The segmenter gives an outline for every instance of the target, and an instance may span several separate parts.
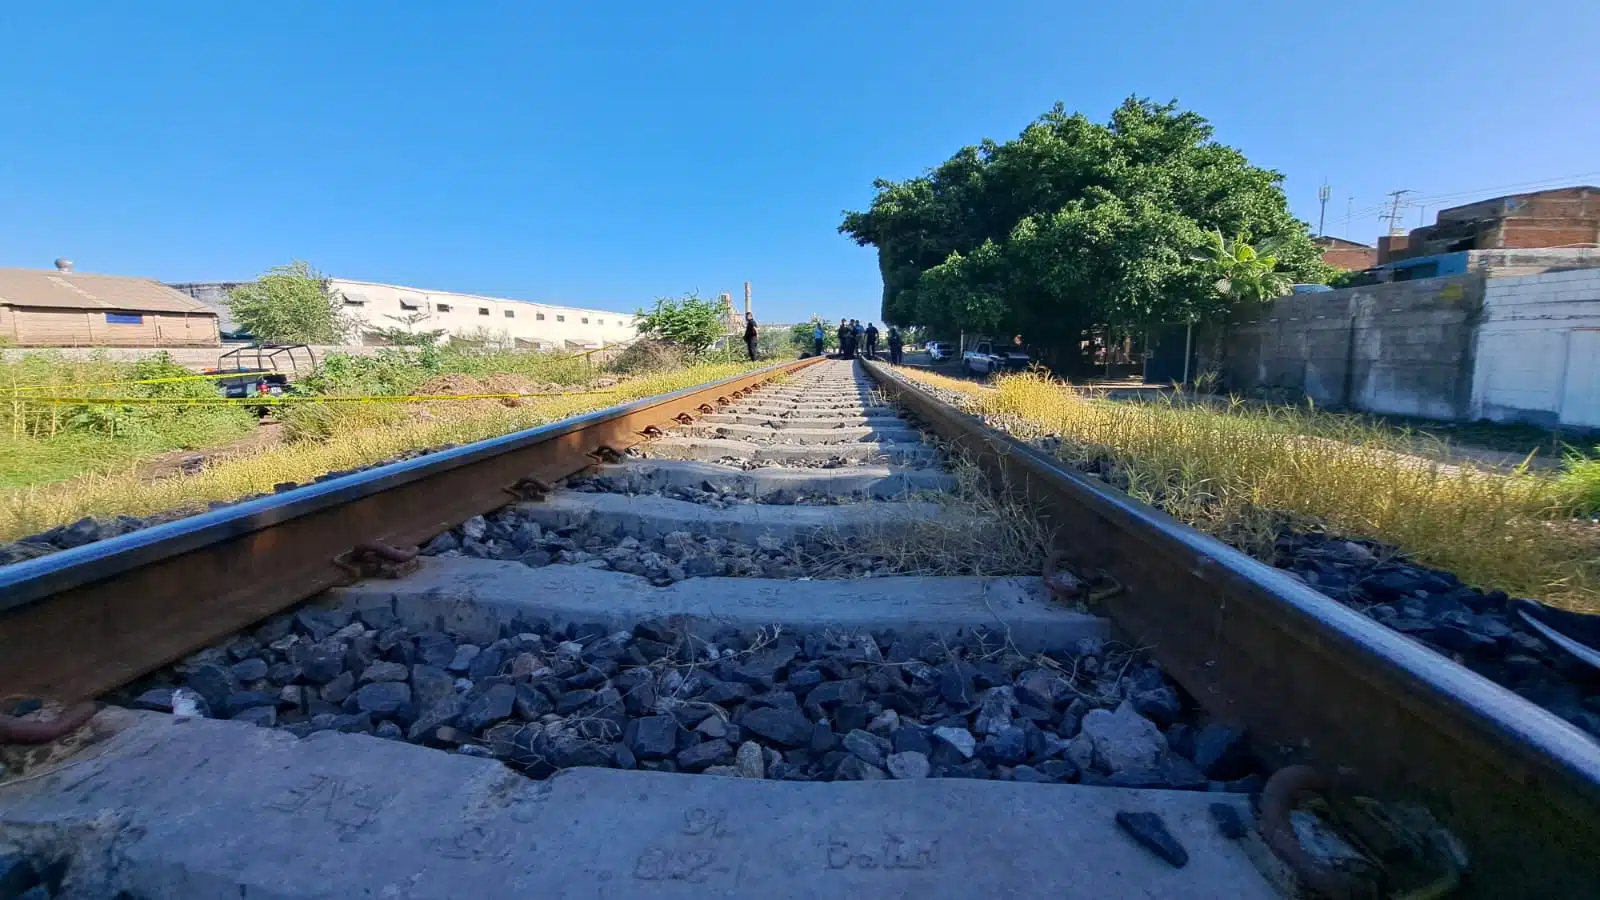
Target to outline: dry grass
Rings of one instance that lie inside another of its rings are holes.
[[[905,367],[900,367],[894,371],[932,386],[960,393],[975,398],[994,394],[994,387],[967,379],[952,378],[932,371]]]
[[[1096,465],[1132,495],[1263,558],[1270,558],[1272,536],[1285,518],[1308,520],[1348,535],[1382,540],[1427,564],[1454,572],[1467,582],[1580,609],[1600,609],[1600,527],[1572,518],[1584,501],[1572,480],[1529,472],[1493,473],[1405,454],[1405,435],[1345,417],[1306,410],[1197,405],[1168,401],[1137,403],[1097,400],[1037,373],[1004,376],[991,389],[911,372],[916,379],[962,393],[975,410],[1005,421],[1019,436],[1060,436],[1057,454],[1068,461]]]
[[[175,511],[199,511],[212,501],[230,501],[272,491],[275,485],[286,482],[306,483],[325,473],[373,465],[415,450],[485,439],[637,399],[735,375],[755,367],[745,362],[702,366],[633,380],[618,386],[618,393],[562,396],[534,400],[514,409],[496,404],[466,414],[442,402],[431,416],[410,416],[371,427],[345,430],[321,440],[303,440],[275,447],[258,454],[219,462],[194,475],[141,483],[128,472],[95,474],[60,483],[12,490],[0,494],[0,540],[14,540],[86,517],[143,516]]]
[[[940,518],[888,518],[866,529],[853,530],[847,535],[825,531],[815,539],[822,549],[811,562],[820,567],[825,578],[830,569],[848,570],[851,561],[866,557],[900,575],[927,575],[934,576],[1039,574],[1055,536],[1038,521],[1033,512],[1014,501],[1005,491],[989,492],[977,467],[962,459],[949,466],[958,483],[954,491],[913,495],[904,499],[939,503],[943,508]]]

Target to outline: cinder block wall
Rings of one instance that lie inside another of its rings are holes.
[[[1226,389],[1245,394],[1267,391],[1308,396],[1320,405],[1453,420],[1468,415],[1471,407],[1473,335],[1483,304],[1484,278],[1468,274],[1288,296],[1236,317],[1226,328],[1222,341],[1221,371]]]
[[[1473,417],[1504,421],[1523,421],[1550,427],[1600,428],[1600,267],[1494,279],[1487,281],[1483,318],[1479,328],[1471,412]]]

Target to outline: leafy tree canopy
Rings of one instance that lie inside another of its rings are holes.
[[[648,335],[681,347],[693,354],[700,354],[725,335],[726,327],[724,306],[716,299],[702,299],[694,292],[679,298],[658,298],[652,311],[638,310],[636,324],[639,335]]]
[[[230,291],[228,305],[236,321],[249,333],[261,341],[285,343],[336,344],[342,342],[352,324],[342,311],[342,300],[331,291],[327,279],[307,262],[295,261],[288,265],[273,268],[253,282],[241,285]]]
[[[839,231],[864,246],[877,247],[883,284],[882,318],[951,335],[961,330],[1024,334],[1033,344],[1075,347],[1083,329],[1096,325],[1135,327],[1216,316],[1239,298],[1218,291],[1214,263],[1195,259],[1208,253],[1213,232],[1240,235],[1239,243],[1271,242],[1275,267],[1297,280],[1324,281],[1327,273],[1303,223],[1289,215],[1279,173],[1251,165],[1239,151],[1215,142],[1206,119],[1168,104],[1129,97],[1103,125],[1057,105],[1008,142],[965,147],[925,175],[898,182],[878,179],[872,205],[864,212],[846,212]]]

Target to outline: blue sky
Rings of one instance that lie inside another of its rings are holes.
[[[0,22],[0,266],[42,267],[67,254],[85,271],[148,275],[168,281],[241,279],[297,257],[343,277],[631,310],[660,294],[735,292],[752,280],[760,319],[792,321],[813,312],[876,318],[880,288],[874,255],[835,233],[841,209],[867,205],[873,177],[907,178],[982,137],[1008,138],[1057,100],[1102,120],[1128,94],[1176,100],[1213,120],[1219,138],[1283,174],[1294,211],[1315,224],[1319,183],[1331,181],[1327,231],[1371,241],[1384,192],[1404,188],[1457,202],[1564,175],[1600,184],[1600,5],[1588,0],[1307,4],[827,2],[792,3],[212,3],[3,3]]]

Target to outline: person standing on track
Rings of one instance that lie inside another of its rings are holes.
[[[753,317],[753,313],[747,312],[744,333],[744,338],[747,348],[748,357],[750,361],[755,361],[757,357],[758,327]]]
[[[876,352],[879,332],[874,323],[869,322],[864,332],[867,354],[868,359],[876,359]]]
[[[838,336],[840,344],[840,358],[845,359],[853,359],[853,330],[850,326],[847,319],[842,318],[838,330]]]
[[[903,339],[896,326],[890,324],[887,336],[890,362],[897,365],[903,361]]]
[[[819,319],[814,320],[813,340],[814,346],[814,356],[823,356],[825,345],[825,336],[823,328]]]

